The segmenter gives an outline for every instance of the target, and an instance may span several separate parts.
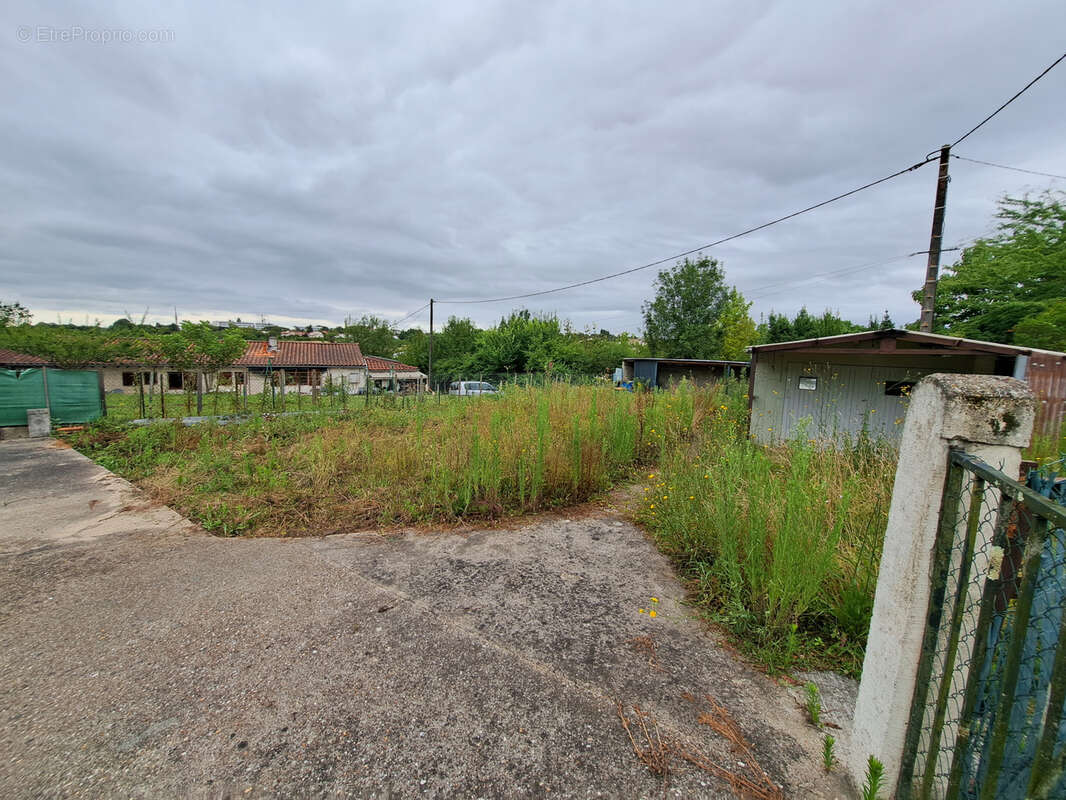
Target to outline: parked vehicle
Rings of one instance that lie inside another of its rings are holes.
[[[463,396],[493,394],[497,393],[497,388],[491,383],[475,381],[454,381],[449,386],[449,395],[456,395]]]

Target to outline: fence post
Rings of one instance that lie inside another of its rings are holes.
[[[868,640],[849,746],[845,753],[849,773],[858,786],[863,782],[869,755],[882,761],[888,797],[896,795],[929,608],[934,550],[948,470],[949,448],[960,448],[1011,476],[1018,475],[1022,450],[1030,441],[1036,403],[1026,384],[1012,378],[980,375],[932,374],[923,379],[912,392],[904,426]]]

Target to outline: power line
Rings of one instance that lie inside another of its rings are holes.
[[[546,295],[594,284],[665,264],[765,229],[858,193],[917,169],[934,160],[933,151],[918,163],[828,199],[759,225],[689,250],[639,266],[602,276],[549,289],[495,298],[457,300],[453,299],[437,300],[436,303],[463,304],[484,304],[511,301]],[[996,116],[1066,58],[1066,52],[1062,55],[994,111],[944,149],[948,150],[962,142]]]
[[[752,290],[752,293],[744,293],[744,298],[749,301],[775,293],[791,286],[808,282],[860,272],[911,258],[920,255],[925,255],[928,251],[916,251],[906,254],[902,254],[883,260],[816,274],[783,282],[766,284]],[[962,249],[965,243],[957,246],[943,249],[942,252],[950,252]]]
[[[922,161],[853,189],[807,207],[698,247],[645,264],[610,274],[550,289],[510,296],[486,299],[452,300],[437,300],[436,303],[463,304],[482,304],[517,300],[559,292],[601,282],[665,264],[759,231],[838,201],[920,168],[935,159],[928,157]]]
[[[420,313],[424,310],[428,308],[430,304],[426,302],[426,304],[412,312],[408,314],[389,327],[394,329],[404,322]]]
[[[744,293],[745,300],[751,300],[775,293],[791,286],[811,281],[853,273],[882,266],[899,261],[905,260],[921,253],[910,253],[896,256],[883,260],[812,275],[784,282],[767,284],[756,288],[750,293]]]
[[[1021,89],[989,115],[976,125],[952,143],[951,147],[954,147],[974,133],[997,115],[1066,58],[1066,53],[1063,54]]]
[[[1061,179],[1066,179],[1066,175],[1061,175],[1015,167],[961,156],[955,154],[951,154],[953,158],[977,164],[1023,173],[1039,176]]]

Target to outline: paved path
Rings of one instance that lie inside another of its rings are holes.
[[[662,797],[663,781],[638,760],[620,723],[615,702],[652,712],[664,734],[742,773],[738,755],[698,719],[708,693],[734,713],[767,771],[794,797],[844,797],[840,783],[819,770],[820,735],[807,726],[789,693],[738,662],[678,604],[683,593],[669,566],[635,527],[607,512],[585,519],[545,518],[515,530],[389,536],[358,534],[301,540],[221,539],[209,536],[168,509],[148,507],[135,489],[75,453],[44,442],[0,443],[0,797]],[[726,783],[691,766],[676,763],[665,792],[672,797],[732,797]],[[657,619],[637,612],[659,597]]]

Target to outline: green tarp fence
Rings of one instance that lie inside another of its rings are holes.
[[[26,409],[50,407],[52,421],[58,423],[84,423],[104,416],[100,394],[98,373],[91,371],[48,369],[29,369],[18,372],[0,369],[0,426],[21,426],[27,424]],[[46,398],[46,379],[47,383],[47,403]]]

